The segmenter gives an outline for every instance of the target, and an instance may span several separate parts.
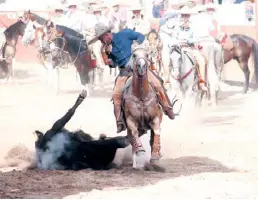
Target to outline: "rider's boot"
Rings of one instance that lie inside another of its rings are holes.
[[[159,99],[159,101],[162,107],[164,112],[170,119],[174,119],[175,117],[174,115],[172,106],[168,97],[164,88],[163,86],[162,90],[157,91],[157,95]]]
[[[122,102],[121,99],[122,97],[119,95],[115,95],[113,96],[114,108],[114,112],[116,120],[117,126],[117,133],[119,133],[125,130],[126,130],[126,128],[123,122],[122,123],[122,118],[121,103]]]
[[[148,73],[148,77],[154,88],[157,94],[157,95],[159,102],[161,105],[165,114],[171,119],[175,119],[171,103],[166,92],[166,90],[163,84],[163,80],[156,74],[153,72],[149,70]]]

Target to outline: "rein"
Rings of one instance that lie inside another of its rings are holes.
[[[173,78],[181,83],[182,83],[182,81],[190,75],[196,67],[195,68],[195,64],[194,62],[185,50],[183,53],[186,55],[194,67],[190,68],[188,72],[182,76],[177,77],[173,76],[172,76]],[[177,53],[181,55],[182,58],[182,47],[177,45],[174,45],[172,48],[171,54],[174,51],[178,52]],[[180,68],[179,66],[178,68]]]
[[[62,47],[56,47],[55,45],[55,48],[60,50],[59,55],[64,63],[63,57],[62,59],[62,56],[60,56],[62,52],[63,52],[69,55],[70,63],[70,64],[74,64],[76,61],[80,53],[80,52],[82,45],[82,41],[86,39],[81,39],[80,42],[80,44],[76,55],[74,59],[72,60],[71,56],[70,56],[69,52],[64,50],[65,46],[66,43],[68,46],[68,43],[66,39],[65,40],[64,36],[57,36],[52,40],[58,39],[56,38],[61,38],[63,40],[63,44]],[[51,36],[55,33],[56,33],[56,31],[52,31]]]

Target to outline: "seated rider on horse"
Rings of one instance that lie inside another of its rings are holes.
[[[197,39],[194,33],[193,28],[193,27],[190,21],[190,16],[197,13],[192,10],[188,8],[184,7],[180,10],[181,17],[180,18],[180,23],[175,29],[175,35],[179,45],[182,46],[182,50],[192,57],[198,68],[197,67],[199,82],[199,86],[202,91],[207,91],[207,88],[205,78],[206,63],[206,59],[202,53],[195,47],[197,42]]]
[[[132,57],[132,45],[134,41],[140,44],[144,41],[145,37],[140,33],[134,31],[130,29],[124,29],[117,33],[111,33],[112,26],[107,27],[106,25],[99,23],[95,25],[95,31],[96,35],[93,39],[88,42],[89,45],[93,43],[98,40],[102,41],[103,46],[101,52],[106,65],[110,65],[108,66],[113,67],[119,66],[120,71],[115,83],[113,95],[114,107],[114,111],[116,119],[117,125],[117,133],[123,132],[126,128],[122,120],[121,104],[122,104],[123,89],[128,78],[132,76],[132,68],[133,70],[131,55]],[[148,70],[148,76],[149,80],[152,84],[157,94],[160,103],[165,113],[170,119],[174,119],[174,114],[172,110],[172,106],[166,92],[162,82],[160,78],[150,70]]]

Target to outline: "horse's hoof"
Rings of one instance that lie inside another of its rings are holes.
[[[151,164],[158,164],[159,162],[159,158],[151,158],[150,161]]]
[[[139,149],[136,153],[137,156],[141,156],[145,155],[145,150],[143,149]]]

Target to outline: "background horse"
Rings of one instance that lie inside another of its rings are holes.
[[[142,48],[137,47],[133,52],[132,59],[133,57],[133,74],[132,78],[128,80],[125,89],[123,96],[124,100],[123,108],[125,123],[127,127],[127,132],[128,138],[132,146],[133,162],[133,168],[141,168],[145,163],[139,160],[145,151],[139,138],[142,135],[146,133],[146,131],[151,130],[151,137],[150,141],[151,149],[151,163],[160,160],[160,125],[162,121],[163,113],[159,104],[158,99],[155,92],[148,79],[148,56],[146,51]]]
[[[45,38],[47,33],[46,24],[47,26],[48,21],[45,19],[29,11],[24,13],[24,18],[27,22],[27,25],[24,34],[22,38],[22,44],[25,46],[33,45],[35,42],[38,58],[40,63],[44,68],[46,71],[46,82],[52,87],[56,87],[57,90],[59,90],[59,70],[54,65],[53,67],[52,58],[50,53],[50,49],[49,44]],[[57,80],[57,84],[53,84],[53,80]],[[54,78],[53,75],[57,75],[57,78]]]
[[[188,98],[189,97],[194,93],[195,99],[195,104],[199,103],[199,105],[201,101],[203,96],[203,92],[199,90],[198,85],[198,74],[197,67],[195,63],[195,61],[188,53],[183,51],[181,46],[179,45],[173,45],[171,48],[171,55],[170,55],[172,63],[172,74],[171,72],[172,79],[171,83],[172,87],[172,91],[176,93],[176,97],[177,96],[181,97],[181,100],[185,102]]]
[[[211,100],[211,104],[213,105],[217,105],[218,101],[218,95],[220,87],[219,85],[220,85],[221,72],[224,66],[223,51],[221,46],[216,44],[215,46],[213,42],[207,42],[203,44],[203,46],[198,45],[199,50],[200,50],[206,59],[206,64],[207,72],[206,77],[207,75],[208,95],[208,99]],[[198,104],[201,105],[201,101],[204,93],[202,92],[201,92]]]
[[[258,84],[258,45],[255,40],[245,35],[239,34],[234,34],[229,36],[225,35],[224,36],[221,40],[217,40],[218,43],[224,43],[226,40],[231,39],[232,47],[231,49],[224,49],[224,63],[228,63],[229,61],[233,59],[237,61],[240,67],[244,74],[245,78],[245,82],[243,88],[243,92],[245,93],[248,91],[249,87],[249,82],[250,72],[248,64],[249,59],[252,54],[253,57],[254,69],[256,84]]]
[[[1,53],[2,53],[3,60],[0,60],[0,66],[3,72],[2,77],[7,79],[5,80],[8,80],[13,74],[13,70],[12,63],[16,53],[16,47],[18,40],[19,36],[23,36],[26,25],[23,21],[19,19],[18,21],[7,28],[4,32],[4,33],[6,40],[5,45],[4,45]]]
[[[52,34],[52,36],[50,40],[53,41],[53,48],[51,48],[52,56],[52,60],[55,61],[55,65],[59,65],[59,63],[66,62],[68,62],[63,59],[68,52],[69,55],[70,63],[74,65],[76,68],[78,73],[79,73],[81,84],[87,91],[91,91],[92,87],[88,88],[88,84],[92,85],[93,87],[94,79],[94,69],[96,66],[96,62],[93,61],[91,57],[91,52],[89,49],[85,39],[80,38],[73,35],[71,35],[66,32],[60,30],[54,34]]]

